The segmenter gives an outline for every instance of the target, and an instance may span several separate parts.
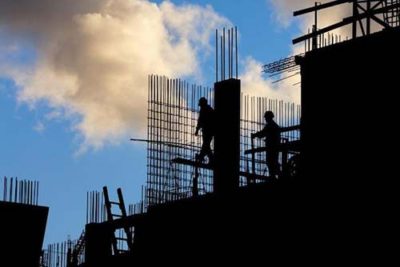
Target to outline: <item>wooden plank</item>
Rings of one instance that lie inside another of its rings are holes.
[[[193,161],[181,158],[176,158],[171,161],[171,162],[179,164],[186,165],[194,167],[202,168],[211,170],[213,169],[211,165],[202,163],[200,163]]]

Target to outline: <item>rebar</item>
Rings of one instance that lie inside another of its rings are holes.
[[[11,178],[4,177],[3,182],[3,201],[29,205],[38,205],[39,199],[39,181],[19,180],[18,181],[18,177],[9,177]]]
[[[179,163],[194,162],[196,155],[201,149],[201,137],[193,136],[197,126],[198,110],[198,98],[205,96],[213,105],[213,89],[192,85],[180,80],[175,80],[153,75],[149,77],[147,161],[148,169],[147,176],[146,205],[154,205],[193,196],[193,192],[200,194],[210,193],[213,189],[213,173],[212,168],[206,168],[202,165],[198,168]],[[249,173],[249,166],[250,157],[243,153],[250,148],[251,141],[250,137],[252,133],[260,130],[264,124],[263,116],[265,111],[270,110],[274,112],[277,123],[282,127],[289,127],[300,123],[301,107],[295,104],[266,98],[243,96],[241,107],[241,174]],[[267,175],[268,171],[265,162],[265,153],[258,153],[256,161],[255,171],[260,175]],[[298,140],[300,136],[299,131],[291,131],[282,134],[282,139],[289,141]],[[196,174],[196,168],[199,172],[197,189],[193,190]],[[247,184],[244,174],[240,182],[242,186]],[[262,147],[262,140],[257,140],[254,145]],[[130,213],[136,212],[136,207],[130,207]]]
[[[194,172],[190,167],[173,163],[173,159],[178,158],[182,158],[194,161],[196,153],[199,153],[201,146],[201,137],[195,137],[194,134],[197,125],[198,111],[198,101],[200,97],[206,97],[211,105],[213,105],[213,96],[211,88],[194,85],[190,85],[186,82],[181,80],[151,75],[149,79],[148,124],[147,162],[148,166],[147,177],[146,204],[153,205],[188,197],[191,195],[192,179]],[[202,194],[212,191],[212,171],[208,170],[200,170],[200,190]]]

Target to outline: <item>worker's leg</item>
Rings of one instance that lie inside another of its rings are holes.
[[[208,158],[209,159],[209,163],[212,163],[214,159],[213,154],[211,147],[211,144],[213,136],[212,135],[208,135],[204,138],[204,142],[202,143],[206,146],[204,148],[205,154]]]
[[[275,150],[271,150],[267,152],[267,164],[269,172],[269,175],[272,177],[276,177],[280,176],[280,168],[278,159],[279,157],[279,151]]]
[[[201,149],[200,153],[199,153],[197,158],[196,161],[201,162],[203,161],[206,154],[207,148],[207,147],[204,136],[203,134],[203,140]]]
[[[208,160],[211,161],[213,160],[213,154],[211,148],[211,146],[212,136],[210,135],[203,134],[203,142],[202,146],[198,159],[198,161],[202,162],[203,161],[205,156],[206,156],[210,159]]]

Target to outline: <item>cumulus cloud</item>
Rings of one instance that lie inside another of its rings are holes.
[[[274,6],[275,13],[274,18],[284,27],[288,27],[294,23],[298,26],[299,32],[296,37],[309,32],[314,24],[314,13],[305,14],[296,18],[292,16],[294,11],[314,6],[316,1],[308,0],[301,0],[297,1],[289,0],[266,0]],[[352,11],[351,5],[345,4],[318,11],[318,28],[322,28],[333,24],[340,21],[344,18],[350,16]],[[344,40],[351,35],[351,26],[345,26],[331,31],[330,34],[341,36],[341,39]],[[292,47],[292,54],[299,54],[304,52],[304,44],[300,44]],[[331,0],[321,0],[320,3],[324,3],[331,2]]]
[[[0,75],[11,78],[19,88],[18,95],[19,102],[27,104],[32,108],[43,102],[50,108],[50,112],[41,119],[45,122],[56,119],[68,119],[81,141],[81,151],[91,148],[98,149],[109,143],[117,143],[131,135],[144,133],[146,122],[147,94],[147,74],[161,74],[173,77],[186,77],[202,80],[201,63],[214,51],[211,42],[215,28],[231,24],[228,20],[217,13],[211,7],[188,4],[176,5],[168,1],[156,4],[146,0],[0,0]],[[299,82],[299,76],[274,84],[262,74],[261,67],[263,63],[249,57],[242,61],[244,68],[241,76],[244,92],[251,94],[297,102],[300,100],[298,87],[292,85]],[[285,27],[293,23],[292,11],[314,5],[314,0],[265,0],[273,5],[276,19]],[[351,10],[349,5],[342,6],[319,12],[319,28],[334,23],[349,15]],[[297,21],[300,31],[304,33],[313,23],[313,15],[303,17]],[[349,36],[349,28],[344,28],[335,32],[344,36]],[[302,47],[293,48],[292,54],[302,53]],[[45,124],[35,129],[41,131],[45,129]]]
[[[295,21],[293,15],[294,11],[314,6],[316,1],[310,0],[301,0],[297,1],[289,0],[268,0],[274,7],[276,12],[275,17],[282,25],[286,27]],[[318,20],[319,28],[342,20],[343,18],[351,15],[351,5],[343,4],[345,5],[340,5],[328,9],[322,10],[318,12]],[[314,13],[312,13],[301,16],[301,20],[300,26],[302,30],[306,30],[313,24],[314,20]],[[321,0],[320,3],[325,3],[330,2],[333,0]]]
[[[0,72],[15,81],[19,89],[18,100],[33,107],[39,102],[45,102],[53,110],[49,116],[66,117],[73,121],[73,129],[78,132],[82,140],[81,150],[101,148],[104,144],[117,142],[131,134],[143,132],[145,128],[147,100],[147,75],[154,73],[175,77],[201,77],[201,56],[211,53],[210,39],[215,28],[230,23],[227,19],[219,15],[209,6],[202,7],[197,5],[186,4],[178,6],[168,1],[158,4],[145,0],[34,0],[1,0],[0,5],[0,40],[8,40],[0,42],[0,54],[9,54],[28,47],[33,47],[32,64],[26,64],[26,60],[17,60],[7,57],[0,62]]]

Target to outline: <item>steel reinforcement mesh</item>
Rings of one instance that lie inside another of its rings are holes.
[[[198,100],[202,97],[206,97],[210,105],[213,106],[214,98],[212,88],[193,85],[178,79],[172,79],[162,76],[150,75],[149,82],[147,148],[147,167],[146,206],[149,206],[191,197],[193,193],[193,178],[195,174],[195,167],[188,164],[174,163],[174,160],[179,159],[194,162],[196,154],[200,152],[202,142],[201,133],[198,137],[194,135],[196,129],[199,109]],[[251,133],[261,130],[265,123],[263,116],[265,111],[270,110],[275,113],[275,120],[280,126],[285,127],[296,125],[300,123],[300,105],[265,98],[242,95],[241,104],[241,156],[240,169],[241,173],[240,186],[248,185],[248,180],[251,162],[251,155],[244,155],[245,151],[251,149]],[[198,185],[198,194],[200,195],[212,192],[213,188],[213,173],[211,169],[205,168],[199,168]],[[268,170],[265,161],[265,153],[257,153],[255,159],[255,170],[257,175],[268,176]],[[282,140],[291,141],[299,139],[299,131],[282,132]],[[253,147],[263,147],[265,142],[261,139],[256,139]]]

